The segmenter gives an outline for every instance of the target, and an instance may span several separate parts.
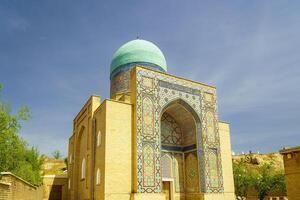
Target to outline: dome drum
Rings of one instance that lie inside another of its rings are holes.
[[[144,62],[132,62],[134,63],[129,63],[121,66],[114,70],[110,75],[110,79],[114,79],[113,78],[121,73],[122,73],[129,70],[135,66],[138,65],[140,65],[147,68],[165,72],[165,70],[161,67],[152,63]]]
[[[156,45],[151,42],[145,40],[137,39],[128,42],[121,46],[114,54],[111,62],[110,71],[111,89],[110,94],[112,98],[118,93],[125,93],[129,92],[130,86],[130,76],[129,72],[131,68],[132,68],[136,65],[141,65],[147,68],[165,72],[167,71],[167,67],[165,58],[162,52]]]

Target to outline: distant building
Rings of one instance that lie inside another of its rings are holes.
[[[300,200],[300,146],[292,148],[285,148],[279,152],[283,155],[285,172],[285,179],[287,190],[288,199],[293,200]]]
[[[216,88],[205,84],[168,74],[165,57],[159,48],[152,43],[144,40],[134,40],[122,45],[113,56],[110,75],[111,85],[110,93],[111,99],[107,99],[101,102],[99,96],[91,96],[73,121],[73,133],[69,140],[69,164],[68,168],[69,184],[69,199],[74,200],[114,200],[178,200],[182,199],[189,200],[231,200],[235,199],[234,192],[229,123],[220,122],[218,118]]]

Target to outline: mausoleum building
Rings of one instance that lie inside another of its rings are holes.
[[[68,173],[69,179],[68,188],[69,199],[80,200],[94,199],[99,200],[234,200],[234,191],[229,124],[220,121],[218,117],[216,87],[172,75],[167,73],[167,64],[164,56],[160,49],[151,42],[138,39],[129,42],[120,47],[113,56],[110,68],[110,99],[101,101],[99,96],[91,96],[74,119],[73,126],[73,133],[69,140],[69,160]]]

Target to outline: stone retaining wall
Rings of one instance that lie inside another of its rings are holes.
[[[9,172],[1,172],[0,193],[0,200],[42,200],[43,190],[42,185],[41,187],[37,187],[33,185],[19,177]]]

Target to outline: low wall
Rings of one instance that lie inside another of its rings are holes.
[[[11,198],[10,184],[2,182],[0,182],[0,200],[6,200]]]
[[[19,177],[9,172],[1,172],[0,193],[0,200],[40,200],[42,199],[43,191],[43,187],[37,187],[33,185]]]

